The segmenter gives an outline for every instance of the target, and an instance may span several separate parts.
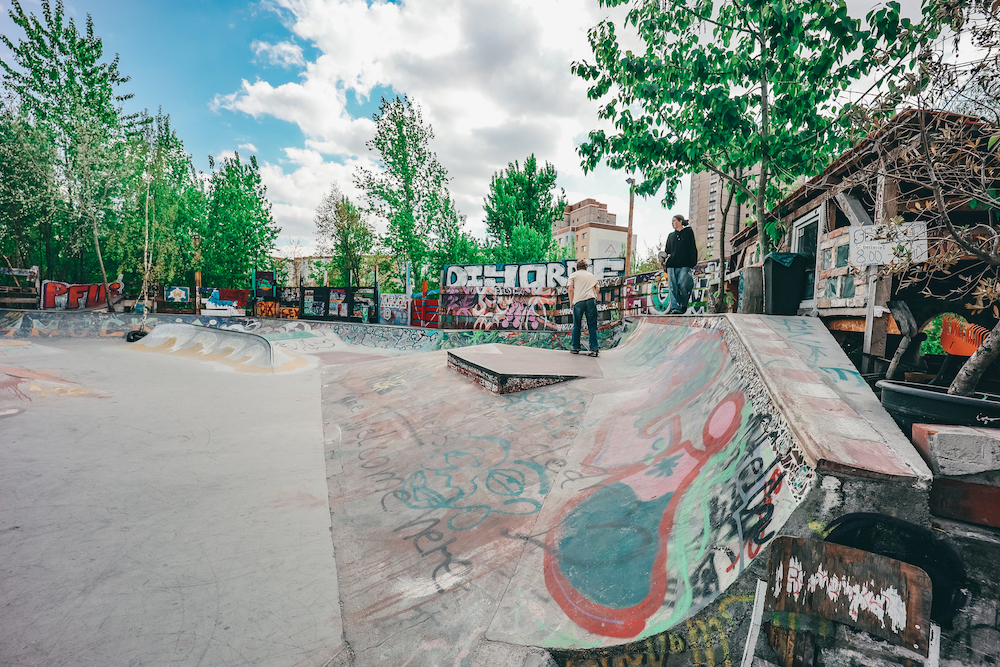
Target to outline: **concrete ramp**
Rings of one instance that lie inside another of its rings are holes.
[[[450,367],[480,383],[484,387],[495,393],[502,394],[526,390],[582,377],[602,377],[602,372],[596,358],[583,355],[571,355],[562,350],[550,350],[503,344],[487,344],[448,350],[448,363]]]
[[[572,375],[561,365],[578,362],[581,373],[573,380],[499,396],[449,369],[443,351],[326,370],[324,404],[335,540],[347,639],[360,665],[411,664],[498,664],[504,651],[542,647],[561,655],[619,646],[663,634],[685,622],[689,626],[663,650],[679,650],[677,664],[696,664],[707,649],[684,639],[700,627],[691,621],[703,609],[717,604],[722,623],[734,623],[735,601],[726,595],[814,491],[819,470],[851,470],[911,485],[925,484],[930,475],[863,382],[818,320],[800,326],[777,318],[724,316],[639,323],[620,346],[594,360],[561,353],[559,373],[536,358],[535,374]],[[731,635],[711,648],[714,664],[738,661]],[[588,362],[597,362],[600,373],[582,373]]]
[[[261,336],[251,333],[186,324],[171,323],[158,325],[148,334],[136,342],[129,344],[129,349],[181,356],[217,363],[238,372],[260,373],[285,372],[305,367],[309,363],[306,359],[291,352],[273,348],[270,341]]]

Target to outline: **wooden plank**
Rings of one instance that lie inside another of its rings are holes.
[[[933,482],[929,500],[930,510],[933,515],[992,527],[1000,528],[1000,488],[990,485],[967,482],[956,479],[937,477]]]
[[[861,317],[838,317],[825,319],[825,323],[828,329],[832,331],[841,331],[859,333],[864,333],[865,327],[865,319]],[[885,315],[888,320],[888,334],[900,335],[901,333],[895,320],[891,315]]]
[[[906,647],[924,656],[928,655],[930,623],[931,582],[927,574],[918,567],[880,555],[821,541],[782,536],[772,541],[768,563],[768,588],[766,608],[773,611],[809,614],[861,629],[897,645]]]

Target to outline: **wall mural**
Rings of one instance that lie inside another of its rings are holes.
[[[512,264],[449,265],[444,267],[442,274],[442,286],[447,287],[479,287],[502,286],[508,288],[526,288],[530,289],[567,287],[569,277],[575,269],[575,260],[564,260],[559,262]],[[625,259],[621,257],[591,259],[590,272],[601,280],[621,276],[625,274]]]
[[[688,645],[684,622],[714,603],[764,549],[812,486],[812,476],[741,345],[720,317],[707,328],[639,325],[601,381],[582,380],[497,397],[459,384],[429,357],[380,361],[377,366],[339,371],[336,382],[324,382],[324,406],[343,434],[331,454],[345,511],[335,520],[334,533],[354,535],[337,543],[348,625],[370,629],[372,641],[402,631],[438,638],[447,625],[450,650],[424,657],[441,662],[483,628],[477,619],[454,618],[468,597],[497,599],[497,611],[486,634],[493,640],[552,648],[615,646],[668,632],[684,634],[684,643],[667,636],[678,659],[705,656],[706,647],[725,640],[723,630],[711,627],[701,643]],[[495,336],[509,332],[479,331],[460,333]],[[420,622],[445,613],[448,620]]]
[[[407,325],[410,299],[404,294],[400,294],[380,293],[380,323],[388,325]]]
[[[73,284],[57,281],[44,280],[42,284],[41,308],[48,310],[83,310],[107,306],[105,287],[103,283],[80,284]],[[121,275],[115,282],[109,284],[111,295],[111,303],[116,303],[123,298],[123,284]]]
[[[569,333],[490,330],[447,331],[407,327],[385,327],[355,323],[268,319],[219,315],[181,315],[149,314],[144,323],[141,314],[125,313],[80,312],[0,310],[0,336],[8,338],[63,337],[123,337],[126,333],[141,328],[150,331],[159,323],[185,323],[260,334],[279,340],[287,338],[322,338],[325,332],[329,332],[352,344],[381,349],[392,349],[415,352],[457,348],[472,345],[498,343],[554,349],[570,349]],[[620,324],[598,331],[601,349],[612,349],[622,338],[625,330]]]
[[[610,415],[580,434],[578,440],[594,442],[581,467],[600,475],[560,507],[555,518],[533,532],[546,534],[543,561],[545,585],[554,601],[584,634],[618,639],[635,638],[666,630],[702,608],[725,590],[761,551],[799,503],[809,486],[789,484],[788,477],[812,476],[802,460],[789,455],[793,445],[786,427],[765,395],[750,390],[722,332],[666,326],[654,332],[642,328],[629,344],[631,366],[643,376],[642,391],[626,393],[626,400],[600,412]]]
[[[440,311],[445,328],[468,328],[480,330],[494,330],[555,331],[560,328],[556,322],[557,295],[555,288],[526,288],[498,286],[476,287],[466,286],[462,287],[446,287],[442,289],[440,299]]]

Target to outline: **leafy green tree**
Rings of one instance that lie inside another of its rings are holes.
[[[5,34],[0,39],[11,53],[11,61],[0,59],[5,89],[12,94],[22,113],[45,135],[54,148],[54,171],[57,189],[61,196],[51,228],[52,240],[58,242],[60,254],[75,255],[78,260],[75,273],[78,279],[88,278],[82,251],[89,238],[93,245],[98,267],[107,286],[107,273],[101,250],[101,237],[110,235],[118,220],[126,138],[139,118],[135,115],[125,115],[119,105],[131,96],[115,96],[114,89],[130,80],[119,73],[117,57],[110,63],[103,62],[103,41],[95,35],[92,19],[88,16],[85,34],[81,35],[72,19],[66,20],[63,1],[42,0],[42,18],[26,14],[18,0],[12,0],[9,18],[26,33],[16,44]],[[75,262],[60,262],[60,273]]]
[[[624,21],[635,30],[646,48],[636,53],[622,50],[614,22],[606,19],[588,33],[595,61],[574,63],[572,71],[591,83],[588,96],[603,103],[598,115],[615,126],[612,134],[596,129],[579,149],[585,169],[594,169],[602,160],[612,167],[642,174],[635,192],[649,197],[665,186],[664,205],[672,205],[679,178],[686,172],[710,170],[720,175],[736,193],[737,203],[750,202],[766,233],[759,236],[766,252],[780,232],[776,219],[764,217],[781,198],[782,184],[802,175],[817,173],[852,143],[852,104],[842,104],[842,93],[873,73],[878,74],[874,87],[909,89],[923,84],[921,77],[900,78],[916,63],[919,48],[937,33],[934,7],[924,7],[926,21],[916,26],[900,15],[898,3],[892,2],[867,14],[868,30],[848,14],[844,0],[784,0],[780,2],[751,2],[747,0],[637,0]],[[629,0],[600,0],[603,6],[619,6]]]
[[[125,173],[123,206],[116,233],[107,242],[110,262],[124,274],[126,282],[141,282],[145,277],[150,284],[190,283],[193,278],[193,235],[205,231],[207,198],[204,184],[194,167],[190,156],[170,124],[170,116],[161,112],[140,124],[141,131],[131,138],[128,147],[129,164]]]
[[[397,97],[391,100],[383,98],[378,112],[373,116],[376,126],[375,137],[367,143],[369,149],[377,153],[382,168],[378,172],[360,168],[355,175],[355,183],[365,196],[364,213],[376,215],[388,221],[388,231],[381,241],[396,264],[395,270],[402,273],[407,262],[411,263],[415,283],[425,279],[435,280],[440,272],[442,262],[447,263],[451,252],[471,249],[472,242],[468,237],[460,241],[464,219],[457,211],[447,189],[447,172],[428,145],[434,136],[431,126],[424,123],[419,105],[405,97]]]
[[[0,112],[0,250],[5,260],[15,266],[25,267],[38,265],[44,276],[51,275],[57,253],[52,232],[58,199],[54,169],[55,149],[48,136],[15,108],[5,107]]]
[[[523,169],[517,161],[509,163],[507,169],[493,175],[490,185],[490,191],[484,201],[488,243],[497,248],[497,256],[522,255],[532,251],[541,253],[521,260],[508,261],[539,261],[545,258],[551,249],[553,221],[561,218],[566,204],[564,196],[557,198],[553,193],[557,176],[555,168],[547,161],[542,169],[538,167],[536,157],[532,153],[525,161]],[[517,250],[513,250],[515,231],[518,237]],[[517,231],[522,225],[528,229]]]
[[[376,235],[373,227],[362,214],[334,184],[317,209],[315,222],[322,252],[330,252],[333,256],[330,265],[338,273],[343,284],[348,285],[352,280],[355,285],[362,284],[364,258],[373,251],[376,241]]]
[[[225,287],[250,286],[252,269],[270,266],[270,256],[274,249],[279,230],[271,215],[271,204],[266,195],[266,188],[262,183],[256,158],[252,156],[248,162],[242,162],[238,153],[233,158],[224,158],[210,178],[206,225],[201,246],[202,250],[204,283]],[[210,158],[210,165],[214,170],[215,160]]]

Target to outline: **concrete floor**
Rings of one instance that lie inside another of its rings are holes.
[[[287,375],[246,375],[223,370],[197,360],[136,353],[117,341],[46,339],[42,348],[1,359],[0,392],[0,666],[222,665],[325,665],[342,650],[342,628],[323,453],[318,367]]]

